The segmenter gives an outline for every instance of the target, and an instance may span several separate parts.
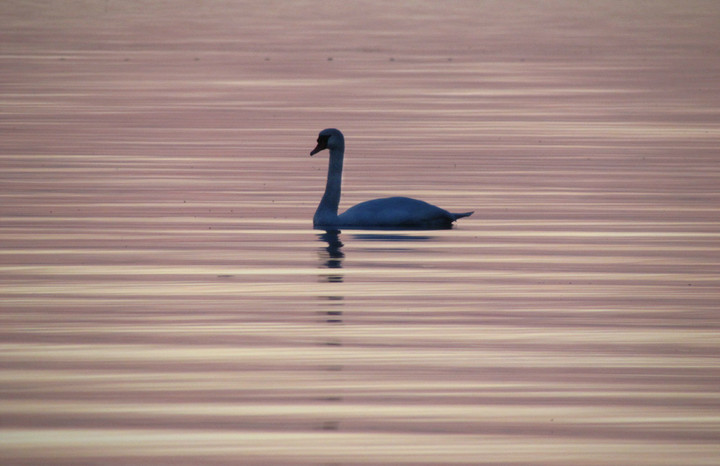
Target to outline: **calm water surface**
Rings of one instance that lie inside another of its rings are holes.
[[[177,2],[182,7],[136,2],[84,2],[82,11],[57,1],[31,11],[22,1],[3,4],[0,170],[0,457],[2,464],[274,464],[711,465],[720,462],[720,316],[720,164],[719,9],[713,2],[657,2],[639,7],[608,1],[582,7],[560,0],[510,12],[505,3],[391,4],[337,5],[329,12],[314,1],[297,6]],[[348,144],[342,208],[375,197],[408,194],[456,211],[476,210],[454,229],[442,231],[316,231],[310,223],[325,182],[327,153],[309,158],[318,131],[330,125],[343,129]]]

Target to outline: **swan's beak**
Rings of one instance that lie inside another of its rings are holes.
[[[327,148],[327,140],[325,139],[321,139],[320,141],[319,139],[317,146],[310,152],[310,156],[312,156],[321,151]]]

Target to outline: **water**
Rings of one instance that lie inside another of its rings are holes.
[[[313,1],[296,8],[252,4],[169,7],[154,3],[87,2],[80,13],[57,1],[36,12],[11,1],[2,7],[4,27],[0,229],[1,358],[0,453],[3,464],[395,464],[710,465],[720,459],[719,321],[720,211],[718,8],[705,2],[661,3],[639,7],[608,2],[582,7],[559,1],[508,12],[504,3],[452,3],[450,7],[369,3],[323,9]],[[310,223],[324,185],[328,153],[309,158],[318,130],[331,126],[343,129],[348,143],[341,208],[375,197],[407,194],[473,216],[444,231],[316,231]]]

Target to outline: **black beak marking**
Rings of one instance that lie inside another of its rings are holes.
[[[329,137],[330,136],[320,136],[317,141],[317,145],[310,153],[311,156],[327,148],[327,144]]]

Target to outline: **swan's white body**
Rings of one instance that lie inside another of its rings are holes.
[[[330,155],[328,174],[325,192],[313,218],[315,228],[335,228],[339,227],[372,228],[435,229],[451,228],[454,221],[472,214],[474,212],[452,213],[423,201],[404,197],[392,197],[367,201],[356,205],[338,216],[338,209],[340,200],[344,151],[344,137],[339,130],[330,128],[320,132],[317,146],[310,155],[314,154],[324,149],[329,149]]]

